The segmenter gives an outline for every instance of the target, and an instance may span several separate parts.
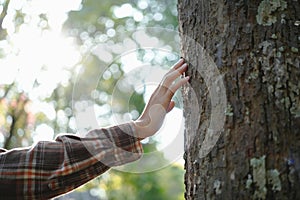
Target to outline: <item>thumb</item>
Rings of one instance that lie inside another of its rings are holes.
[[[175,106],[175,102],[173,101],[172,100],[169,104],[169,105],[167,109],[167,113],[171,111]]]

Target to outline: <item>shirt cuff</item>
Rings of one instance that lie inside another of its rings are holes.
[[[143,154],[143,150],[142,145],[140,142],[140,138],[138,138],[135,130],[133,122],[129,122],[122,124],[118,125],[100,129],[89,132],[86,138],[92,139],[93,138],[95,139],[92,146],[90,142],[86,145],[89,151],[96,157],[100,156],[99,161],[105,165],[111,167],[123,165],[140,159]]]

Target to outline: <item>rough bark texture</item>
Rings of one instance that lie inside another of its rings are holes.
[[[185,177],[186,191],[185,196],[187,200],[197,199],[300,199],[300,68],[299,64],[300,38],[300,0],[235,0],[231,1],[221,0],[179,0],[178,4],[179,20],[182,48],[182,54],[190,64],[188,73],[191,77],[190,88],[185,88],[185,115],[186,119],[185,146],[186,173]],[[227,98],[226,120],[220,138],[212,150],[205,157],[201,156],[201,149],[212,116],[211,93],[209,86],[200,70],[205,64],[200,58],[203,51],[198,48],[200,44],[212,58],[223,78]]]

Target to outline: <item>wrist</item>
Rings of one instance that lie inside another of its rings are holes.
[[[146,120],[137,119],[136,121],[133,121],[133,125],[135,129],[135,133],[138,138],[143,139],[147,137],[151,136],[156,132],[152,131],[152,130],[150,126],[149,127],[150,123],[151,122],[147,122]]]

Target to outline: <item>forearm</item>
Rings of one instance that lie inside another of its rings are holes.
[[[42,199],[51,198],[69,191],[83,184],[101,174],[107,170],[112,166],[121,165],[136,160],[141,156],[142,148],[138,138],[135,138],[135,134],[131,124],[125,124],[118,127],[111,127],[104,129],[92,130],[84,137],[79,137],[75,135],[59,135],[55,141],[48,142],[40,142],[30,148],[17,149],[5,152],[0,154],[0,164],[0,191],[5,191],[12,196],[7,196],[7,199]]]

